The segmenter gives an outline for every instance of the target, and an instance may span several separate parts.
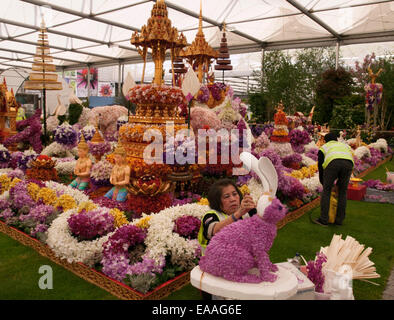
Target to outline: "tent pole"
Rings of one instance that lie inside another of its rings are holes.
[[[336,68],[335,66],[336,70],[338,70],[339,64],[339,53],[340,47],[339,40],[336,44]]]

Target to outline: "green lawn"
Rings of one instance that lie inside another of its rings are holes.
[[[342,234],[343,240],[348,234],[363,244],[374,249],[369,258],[374,262],[381,278],[371,280],[380,285],[376,286],[356,279],[353,284],[355,299],[381,299],[387,280],[394,265],[394,237],[392,236],[394,228],[394,205],[366,202],[348,201],[347,215],[343,226],[332,226],[324,228],[310,222],[310,214],[313,218],[318,217],[320,208],[316,208],[297,220],[290,223],[278,231],[278,235],[271,250],[270,254],[272,262],[281,262],[294,256],[297,252],[303,255],[307,260],[312,259],[321,246],[328,246],[334,234]],[[105,291],[85,281],[40,255],[33,250],[18,243],[0,232],[0,299],[36,299],[83,300],[118,299]],[[53,269],[53,290],[39,290],[38,281],[42,275],[38,271],[41,265],[50,265]],[[189,284],[171,295],[166,299],[189,300],[195,300],[200,299],[200,291]],[[385,182],[385,165],[390,171],[394,171],[394,161],[392,160],[362,179],[381,179]]]

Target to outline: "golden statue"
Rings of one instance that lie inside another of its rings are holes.
[[[371,68],[369,66],[367,69],[370,77],[371,79],[371,83],[374,84],[375,84],[376,79],[380,74],[383,70],[381,67],[378,72],[375,75],[373,72]]]
[[[361,133],[360,125],[357,126],[356,135],[356,141],[355,143],[357,149],[359,147],[362,146]]]
[[[126,160],[126,152],[120,141],[119,141],[117,146],[114,152],[115,164],[112,170],[110,177],[110,183],[114,186],[111,190],[106,193],[105,197],[116,201],[123,202],[127,200],[128,193],[127,188],[130,182],[130,175],[131,171],[129,166]]]
[[[76,188],[82,191],[86,189],[89,185],[90,176],[90,172],[92,167],[92,162],[88,155],[89,148],[85,140],[83,135],[81,135],[81,139],[78,145],[78,157],[79,157],[77,161],[74,170],[74,174],[78,177],[69,185],[73,188]]]

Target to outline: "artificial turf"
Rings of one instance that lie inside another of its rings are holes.
[[[342,226],[330,226],[325,228],[310,222],[310,217],[315,218],[319,216],[320,206],[314,209],[280,229],[270,252],[271,261],[275,263],[285,261],[289,258],[294,257],[297,252],[304,256],[308,260],[313,259],[320,247],[329,245],[334,234],[341,234],[343,239],[348,235],[353,237],[366,247],[372,247],[373,251],[369,258],[375,263],[377,271],[382,277],[373,280],[378,286],[358,280],[354,280],[353,285],[355,300],[368,300],[381,299],[387,280],[394,265],[394,238],[391,233],[394,228],[394,205],[388,204],[353,201],[348,201],[347,206],[346,217]],[[108,300],[117,298],[103,290],[81,279],[72,273],[41,256],[33,250],[0,233],[0,299],[65,300]],[[165,298],[169,300],[201,300],[200,291],[189,284]],[[43,265],[50,265],[53,270],[53,289],[43,290],[39,288],[38,283],[41,276],[38,269]],[[394,171],[394,161],[392,160],[364,177],[363,180],[378,179],[385,181],[386,173],[386,168],[390,171]]]

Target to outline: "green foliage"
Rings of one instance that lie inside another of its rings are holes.
[[[347,96],[351,96],[353,87],[353,81],[351,73],[341,67],[337,69],[331,68],[327,70],[322,74],[322,78],[318,83],[316,89],[316,108],[314,118],[317,122],[321,124],[330,122],[333,114],[334,102],[339,99],[343,98]]]
[[[83,106],[79,104],[70,104],[69,108],[68,123],[71,125],[73,125],[78,122],[79,118],[82,113],[83,109]]]
[[[364,116],[365,112],[364,101],[363,97],[357,94],[356,95],[346,96],[342,98],[335,100],[334,105],[332,117],[329,123],[330,127],[333,128],[342,129],[353,128],[364,123]]]
[[[252,113],[252,121],[256,122],[257,123],[263,123],[269,120],[269,116],[267,108],[267,104],[268,102],[263,93],[261,92],[257,92],[255,93],[251,93],[248,98],[249,98],[250,110]]]
[[[264,66],[261,71],[255,73],[255,78],[259,81],[260,85],[257,89],[249,95],[249,102],[254,110],[259,111],[258,107],[261,102],[252,95],[261,93],[267,102],[265,109],[267,119],[271,120],[273,116],[275,106],[282,100],[285,107],[285,111],[289,114],[293,114],[298,111],[308,114],[314,104],[315,90],[317,84],[320,79],[323,72],[335,64],[335,54],[333,49],[329,48],[313,48],[309,49],[296,50],[293,56],[283,51],[271,51],[265,54],[264,61]],[[254,115],[257,119],[261,118],[261,113]]]

